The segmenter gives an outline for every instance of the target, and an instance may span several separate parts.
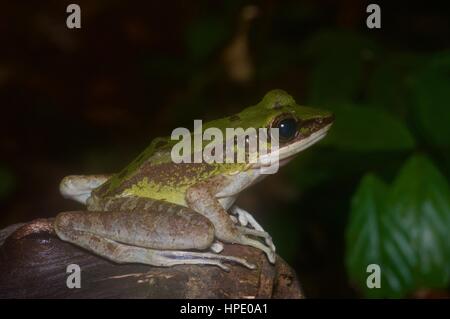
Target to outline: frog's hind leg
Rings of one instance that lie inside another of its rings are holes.
[[[112,261],[118,263],[138,263],[156,266],[170,266],[184,264],[194,264],[215,265],[225,270],[229,269],[223,262],[230,262],[240,264],[252,270],[256,267],[242,258],[227,256],[204,252],[195,252],[172,249],[206,249],[212,244],[214,237],[214,229],[210,222],[202,216],[194,212],[189,213],[193,216],[174,216],[170,217],[170,213],[165,214],[151,213],[146,212],[140,213],[120,212],[66,212],[58,215],[54,223],[54,227],[58,237],[65,241],[73,243]],[[172,223],[165,229],[168,221],[164,218],[170,218]],[[179,233],[176,238],[170,236],[170,232]],[[184,225],[184,230],[178,228],[181,221]],[[186,229],[195,236],[187,235]],[[157,221],[160,225],[151,221]]]

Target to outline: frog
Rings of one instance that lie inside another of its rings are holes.
[[[135,263],[161,267],[169,267],[179,265],[212,265],[229,272],[229,264],[236,264],[253,270],[257,267],[242,256],[229,256],[221,254],[224,244],[238,244],[255,248],[263,252],[272,265],[276,260],[276,249],[271,237],[248,211],[235,204],[239,194],[268,175],[261,172],[262,161],[256,156],[256,161],[240,163],[218,163],[214,162],[188,163],[175,163],[170,153],[176,142],[170,136],[155,138],[147,148],[128,165],[116,174],[106,175],[71,175],[63,178],[60,184],[60,191],[63,196],[86,205],[86,210],[62,212],[57,215],[53,223],[54,230],[61,240],[71,243],[118,264]],[[297,104],[293,97],[283,90],[276,89],[270,91],[256,104],[248,107],[236,114],[207,122],[203,129],[214,127],[224,132],[228,128],[275,128],[278,132],[279,143],[277,151],[280,166],[284,166],[305,149],[323,139],[334,122],[334,115],[329,111]]]

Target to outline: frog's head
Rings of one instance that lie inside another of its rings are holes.
[[[284,164],[295,155],[322,139],[327,133],[334,121],[334,116],[331,112],[314,108],[298,105],[293,98],[283,90],[272,90],[266,94],[262,100],[256,105],[246,108],[241,112],[229,118],[229,126],[246,128],[250,127],[259,128],[278,128],[279,132],[279,156],[280,164]]]
[[[278,128],[279,132],[279,150],[280,161],[288,159],[322,139],[327,133],[334,121],[334,115],[329,111],[298,105],[292,97],[283,90],[273,90],[266,94],[262,101],[258,105],[259,108],[268,110],[269,117],[267,119],[266,127],[271,128]]]

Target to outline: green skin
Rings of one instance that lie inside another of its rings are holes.
[[[226,262],[238,263],[252,269],[256,267],[242,258],[217,254],[222,248],[221,242],[233,243],[252,246],[265,252],[270,262],[275,262],[275,248],[270,237],[248,212],[233,204],[241,191],[262,179],[258,164],[242,163],[231,164],[219,163],[174,163],[171,159],[171,149],[177,142],[169,138],[156,139],[131,163],[119,173],[111,176],[100,175],[90,176],[68,176],[61,182],[61,192],[67,197],[86,203],[87,211],[59,213],[53,226],[60,239],[76,244],[117,263],[140,263],[158,266],[171,266],[179,264],[205,264],[218,266],[227,271]],[[212,127],[220,129],[225,137],[225,128],[270,128],[282,118],[293,118],[298,122],[295,137],[285,141],[280,140],[279,155],[281,166],[300,152],[325,136],[333,121],[333,116],[330,112],[297,105],[292,97],[282,90],[272,90],[256,105],[246,108],[238,114],[203,124],[203,130]],[[208,249],[213,252],[200,251]]]

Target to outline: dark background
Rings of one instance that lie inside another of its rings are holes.
[[[449,80],[450,14],[446,2],[374,1],[381,5],[382,29],[370,30],[365,26],[367,2],[357,0],[263,1],[255,3],[244,1],[76,1],[81,7],[82,29],[66,28],[66,7],[70,2],[56,0],[33,2],[10,1],[2,3],[0,17],[0,103],[1,107],[0,144],[0,227],[41,217],[51,217],[64,210],[80,209],[81,205],[64,199],[59,195],[58,184],[65,175],[116,172],[127,164],[156,137],[168,135],[176,126],[192,127],[194,119],[210,120],[238,112],[244,107],[257,103],[268,90],[280,87],[294,96],[299,104],[315,105],[335,111],[340,126],[329,140],[306,151],[275,176],[271,176],[242,195],[239,202],[254,215],[273,236],[280,255],[295,268],[308,297],[363,297],[362,293],[352,284],[345,267],[346,245],[345,234],[349,219],[351,200],[363,175],[371,171],[390,183],[406,160],[414,154],[425,154],[434,164],[447,182],[450,175],[450,155],[447,136],[450,117],[448,88],[434,94],[433,75],[439,73],[439,79]],[[369,113],[353,118],[351,110],[339,117],[340,104],[350,104],[354,107],[367,108],[392,117],[414,137],[414,146],[407,139],[395,142],[400,133],[378,124],[368,133],[361,133],[362,141],[353,141],[353,137],[376,120]],[[420,82],[421,68],[442,51],[444,55],[444,66],[430,72],[431,80]],[[422,113],[411,107],[417,100]],[[437,109],[427,113],[428,103]],[[408,296],[418,291],[416,287],[408,291]],[[429,132],[430,127],[437,127],[438,133]],[[245,14],[255,17],[246,19]]]

